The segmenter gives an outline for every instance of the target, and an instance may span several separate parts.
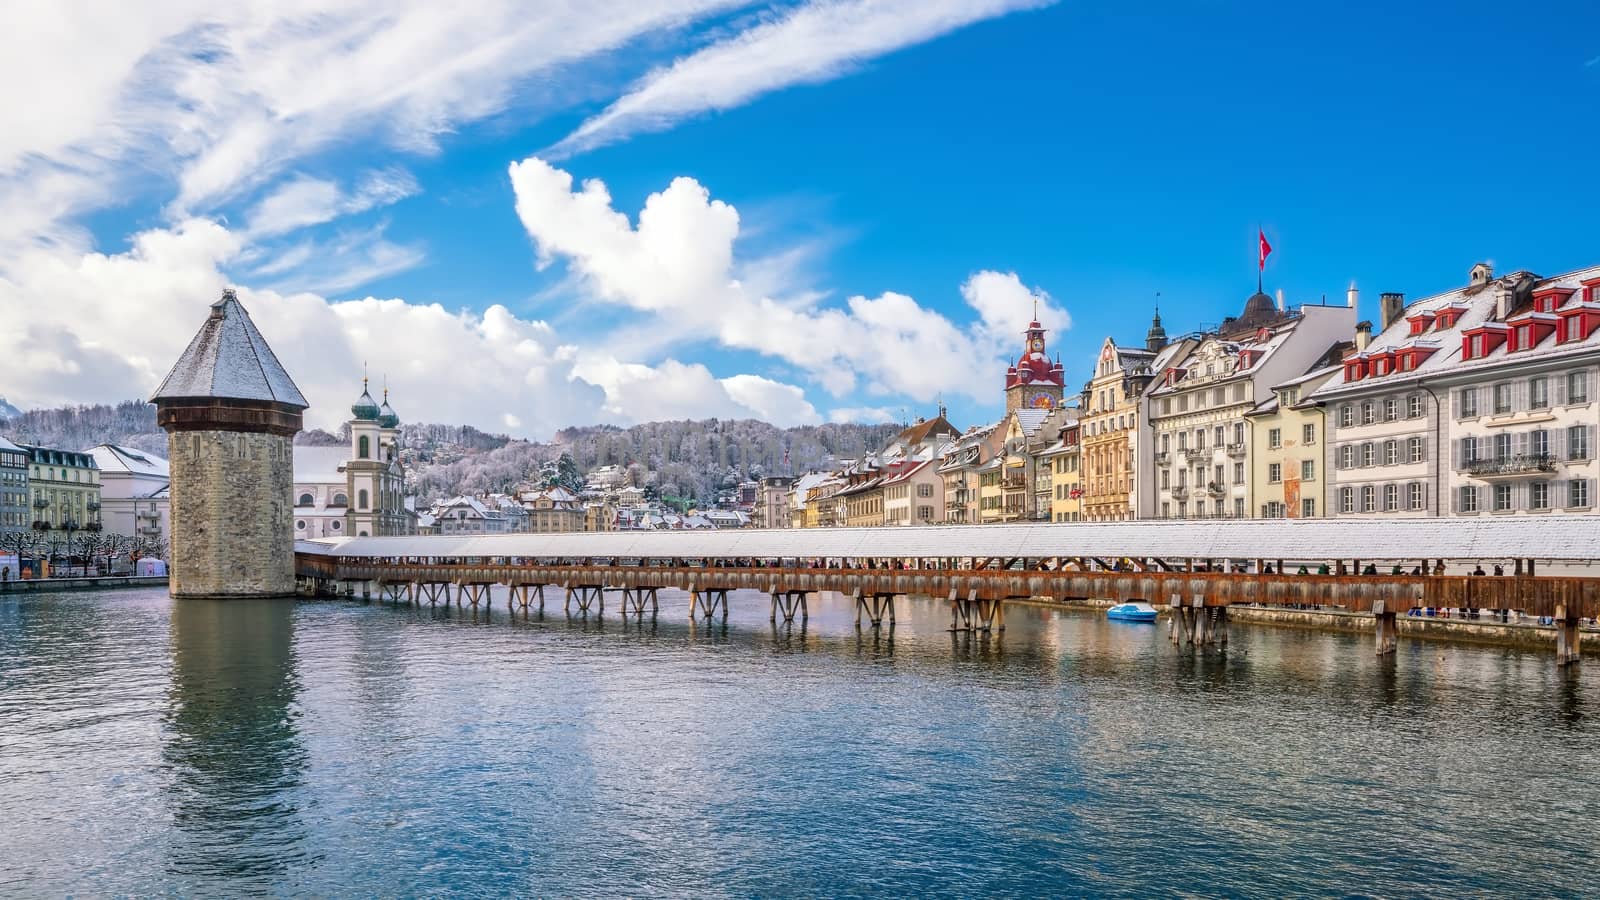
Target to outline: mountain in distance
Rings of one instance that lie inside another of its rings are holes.
[[[0,420],[4,420],[14,418],[22,415],[22,411],[13,405],[7,402],[4,397],[0,397]]]
[[[537,482],[565,454],[582,474],[609,464],[628,468],[635,483],[681,505],[706,505],[741,481],[832,468],[837,459],[856,458],[880,447],[903,427],[899,425],[830,424],[781,428],[761,421],[708,419],[644,423],[630,427],[588,426],[562,429],[549,441],[530,441],[484,432],[471,426],[418,423],[401,426],[406,453],[408,490],[424,502],[455,495],[510,491],[522,482]],[[0,418],[0,435],[18,442],[78,450],[109,442],[165,457],[168,437],[156,424],[154,406],[140,400],[108,405],[81,405],[27,411]],[[338,446],[349,442],[347,427],[335,433],[313,428],[296,435],[298,445]]]

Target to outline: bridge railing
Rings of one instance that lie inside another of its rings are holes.
[[[326,580],[400,583],[529,584],[708,589],[792,590],[926,595],[941,599],[951,595],[989,599],[1025,598],[1143,600],[1162,606],[1175,596],[1188,606],[1198,598],[1207,606],[1246,605],[1321,607],[1367,612],[1380,602],[1388,611],[1430,608],[1516,609],[1531,615],[1600,615],[1600,578],[1525,576],[1340,575],[1244,574],[1220,572],[1115,572],[1047,571],[1010,568],[826,568],[807,565],[769,566],[674,565],[646,559],[636,565],[552,564],[536,561],[409,562],[302,555],[296,559],[299,576]]]

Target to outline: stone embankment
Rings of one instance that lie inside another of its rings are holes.
[[[1400,636],[1426,640],[1451,641],[1548,650],[1556,645],[1556,628],[1531,620],[1502,622],[1483,611],[1480,619],[1398,615],[1395,619]],[[1234,605],[1229,607],[1230,622],[1307,629],[1371,634],[1375,629],[1375,620],[1371,613],[1336,610],[1312,610]],[[1060,602],[1036,597],[1032,602],[1054,606],[1065,606],[1099,610],[1114,605],[1116,601],[1098,600]],[[1585,655],[1600,655],[1600,628],[1585,624],[1579,630],[1589,638],[1580,643]],[[1157,606],[1158,612],[1163,619],[1167,614],[1166,608]]]
[[[13,593],[45,593],[49,592],[103,590],[125,588],[167,586],[168,576],[100,576],[98,577],[34,579],[0,582],[0,594]]]

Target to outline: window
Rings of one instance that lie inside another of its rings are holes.
[[[1529,484],[1529,507],[1534,510],[1544,510],[1550,508],[1550,483],[1545,481],[1535,481]]]
[[[314,496],[310,493],[302,493],[299,498],[297,505],[302,506],[310,506],[314,505]]]
[[[1549,407],[1548,380],[1543,377],[1533,378],[1529,383],[1529,409],[1544,409]]]
[[[1383,455],[1384,465],[1395,465],[1399,462],[1398,443],[1394,440],[1389,440],[1384,443],[1383,448]]]
[[[303,520],[296,520],[295,526],[297,530],[304,531],[306,527],[306,522]]]
[[[1475,513],[1479,511],[1478,500],[1478,490],[1476,486],[1464,486],[1459,489],[1459,496],[1457,506],[1458,512],[1469,513]]]
[[[1340,408],[1339,419],[1339,423],[1340,427],[1351,427],[1354,423],[1353,407],[1347,403]]]
[[[1345,487],[1340,489],[1340,509],[1341,513],[1353,513],[1355,510],[1354,489],[1350,487]]]
[[[1160,485],[1163,490],[1170,488],[1170,470],[1162,469],[1160,472]]]
[[[1550,449],[1550,431],[1542,429],[1530,432],[1528,450],[1531,455],[1538,457],[1548,457]]]
[[[1374,465],[1376,456],[1375,457],[1376,445],[1370,442],[1361,445],[1361,466],[1368,467]]]
[[[1567,459],[1572,460],[1589,459],[1588,434],[1588,427],[1583,425],[1577,425],[1567,428]]]
[[[1268,479],[1269,483],[1278,483],[1282,481],[1281,474],[1282,466],[1278,463],[1271,463],[1268,467]]]
[[[1244,463],[1234,463],[1234,471],[1233,480],[1235,484],[1243,484],[1245,480],[1245,467]]]
[[[1180,432],[1177,436],[1177,441],[1178,449],[1182,451],[1187,449],[1187,432]]]
[[[1314,480],[1315,476],[1315,461],[1309,460],[1301,460],[1301,472],[1300,476],[1302,480]]]
[[[1271,428],[1268,432],[1268,443],[1269,449],[1278,449],[1282,447],[1281,434],[1281,429],[1277,428]]]
[[[1224,426],[1218,425],[1215,429],[1214,438],[1215,446],[1221,448],[1226,444],[1226,432]]]
[[[933,485],[924,483],[917,485],[917,497],[933,497]]]
[[[1508,460],[1512,454],[1512,450],[1513,438],[1511,434],[1505,433],[1494,435],[1493,443],[1494,451],[1494,459],[1502,462]]]
[[[1236,445],[1243,445],[1244,441],[1244,423],[1234,423],[1233,443]]]
[[[1391,398],[1385,401],[1384,408],[1384,421],[1388,422],[1397,420],[1399,417],[1399,410],[1400,408],[1398,399]]]
[[[1567,378],[1567,404],[1588,403],[1588,383],[1587,372],[1580,371],[1568,373]]]
[[[1421,437],[1413,437],[1408,439],[1407,444],[1407,462],[1412,463],[1424,462],[1425,458],[1425,440]]]
[[[1576,479],[1568,482],[1567,501],[1567,506],[1571,508],[1585,508],[1590,506],[1589,484],[1587,480]]]
[[[1339,448],[1338,467],[1344,469],[1352,468],[1354,464],[1354,451],[1355,449],[1353,445],[1346,445]]]
[[[1493,488],[1493,510],[1498,511],[1506,511],[1512,509],[1512,486],[1508,484],[1495,484]]]
[[[1507,414],[1512,411],[1512,385],[1508,383],[1500,383],[1493,386],[1493,413],[1497,415]]]
[[[1369,513],[1376,511],[1376,487],[1371,485],[1367,485],[1362,488],[1362,511]]]
[[[1373,403],[1369,401],[1362,404],[1362,425],[1368,425],[1373,424],[1375,420],[1375,407]]]
[[[1203,429],[1197,429],[1195,432],[1195,449],[1198,451],[1204,451],[1206,446],[1206,431]]]
[[[332,530],[337,531],[342,530],[342,523],[336,519],[330,522],[330,526]]]
[[[1460,416],[1466,418],[1478,416],[1478,393],[1476,388],[1465,388],[1458,393]]]
[[[1415,394],[1407,397],[1407,418],[1421,418],[1424,414],[1423,397],[1419,394]]]
[[[1170,451],[1170,434],[1164,433],[1161,436],[1161,440],[1160,445],[1162,454]]]
[[[1384,511],[1394,511],[1398,509],[1399,505],[1399,486],[1394,484],[1389,484],[1384,486]]]
[[[1301,518],[1312,518],[1316,516],[1315,507],[1315,500],[1311,498],[1306,498],[1301,500]]]
[[[369,496],[368,492],[365,488],[358,491],[358,509],[364,510],[368,508]]]
[[[348,507],[348,498],[346,494],[342,493],[335,493],[330,504],[331,507]]]
[[[1244,518],[1245,514],[1245,502],[1244,498],[1235,498],[1234,503],[1234,516],[1238,518]]]
[[[1220,487],[1224,481],[1224,469],[1223,465],[1215,465],[1214,472],[1213,483]]]
[[[1163,502],[1161,505],[1161,512],[1162,518],[1171,518],[1171,506],[1169,502]]]
[[[1425,500],[1425,489],[1423,484],[1419,483],[1412,483],[1407,487],[1408,501],[1408,508],[1412,510],[1419,510],[1423,509]]]
[[[1316,442],[1316,430],[1315,425],[1309,423],[1302,426],[1302,445],[1314,445]]]

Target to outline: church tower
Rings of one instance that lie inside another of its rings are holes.
[[[210,315],[150,400],[157,406],[157,422],[168,434],[172,532],[169,571],[171,596],[227,598],[291,596],[295,589],[291,496],[293,484],[292,437],[300,430],[307,403],[230,288],[210,309]]]
[[[1064,372],[1059,360],[1052,363],[1046,355],[1045,330],[1038,321],[1032,321],[1024,333],[1023,356],[1006,370],[1006,413],[1025,408],[1053,409],[1063,404],[1064,393]]]
[[[350,459],[345,466],[349,500],[345,533],[354,537],[398,535],[404,533],[403,474],[399,459],[399,418],[389,403],[386,389],[381,407],[371,396],[364,378],[363,392],[351,408],[353,417],[349,424],[352,442]]]

